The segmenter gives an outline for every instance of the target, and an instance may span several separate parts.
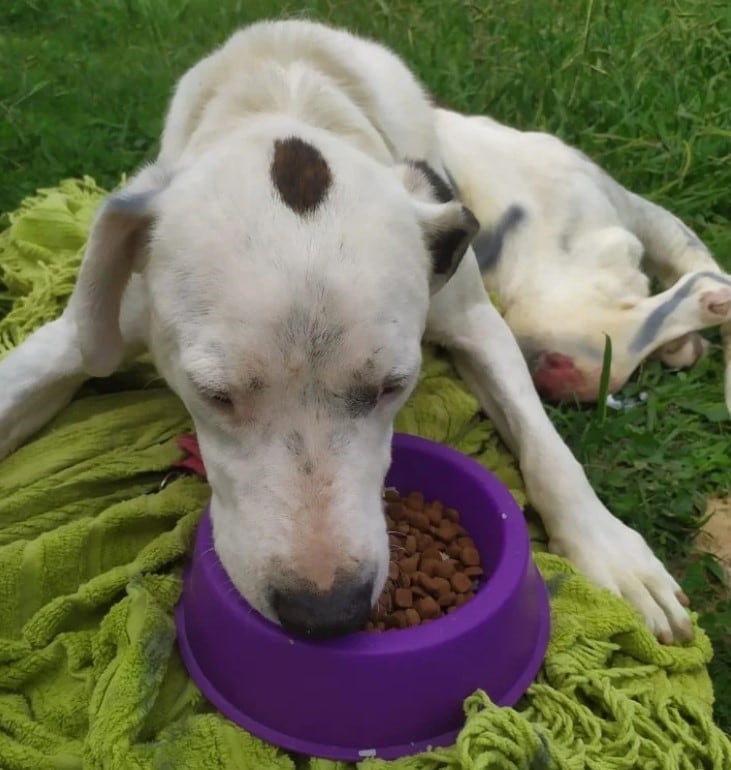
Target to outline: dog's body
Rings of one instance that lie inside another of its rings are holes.
[[[488,288],[494,292],[528,362],[537,388],[545,397],[556,400],[597,400],[606,334],[613,340],[610,392],[619,389],[643,360],[653,353],[672,368],[692,366],[705,352],[708,345],[696,330],[721,324],[726,365],[726,401],[731,409],[731,282],[696,235],[669,212],[625,190],[581,153],[547,134],[514,130],[485,117],[467,117],[442,110],[437,111],[437,129],[443,161],[459,185],[462,199],[486,230],[488,222],[498,226],[480,235],[473,244]],[[651,297],[649,277],[655,277],[668,290]],[[501,230],[499,251],[495,249],[494,229]]]
[[[450,175],[485,227],[478,237],[491,259],[482,258],[520,332],[520,284],[507,261],[517,252],[523,225],[539,215],[528,199],[502,201],[480,186],[481,159],[474,159],[476,174],[466,168],[469,152],[481,150],[486,134],[474,134],[467,118],[434,110],[417,82],[394,55],[373,43],[308,22],[259,23],[242,31],[182,77],[169,111],[158,161],[107,202],[97,217],[73,296],[63,316],[39,330],[0,363],[0,457],[14,448],[68,402],[78,385],[89,375],[105,375],[145,347],[193,417],[211,485],[215,548],[237,588],[261,613],[299,632],[326,635],[351,630],[362,622],[385,579],[389,556],[380,493],[389,460],[393,418],[416,383],[422,337],[448,347],[460,372],[519,460],[529,495],[543,519],[554,551],[564,554],[597,583],[629,599],[663,642],[691,636],[691,628],[678,586],[640,536],[613,517],[594,494],[582,470],[547,419],[514,336],[488,300],[475,254],[468,245],[479,225],[444,181]],[[571,230],[578,240],[588,237],[589,225]],[[647,292],[640,280],[634,294]]]

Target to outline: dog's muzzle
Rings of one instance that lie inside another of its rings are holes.
[[[306,588],[292,588],[284,590],[274,590],[272,597],[272,606],[283,628],[296,635],[312,638],[330,638],[340,636],[360,630],[364,627],[370,614],[374,585],[374,580],[372,576],[364,580],[362,576],[340,576],[329,591],[321,592]]]

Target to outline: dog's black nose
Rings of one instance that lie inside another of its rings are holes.
[[[274,591],[272,601],[273,607],[283,628],[295,635],[322,639],[340,636],[363,629],[370,614],[374,580],[370,578],[364,581],[362,577],[341,577],[336,580],[331,590],[326,592],[317,592],[311,589],[291,589]]]

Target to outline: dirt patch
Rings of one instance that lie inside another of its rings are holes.
[[[731,585],[731,495],[723,497],[714,497],[709,500],[707,512],[711,517],[697,534],[695,544],[698,549],[715,555],[726,567],[727,584]]]

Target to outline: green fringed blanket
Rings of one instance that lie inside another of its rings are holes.
[[[176,645],[172,611],[180,592],[180,576],[208,490],[199,478],[183,478],[159,488],[168,468],[182,457],[175,438],[192,428],[184,409],[144,361],[108,380],[87,383],[72,404],[32,441],[0,464],[0,769],[5,770],[69,770],[80,768],[131,770],[294,769],[295,759],[247,734],[211,709],[185,674]],[[580,770],[731,769],[731,743],[711,721],[712,690],[706,668],[712,649],[701,630],[692,646],[666,648],[657,644],[628,604],[586,583],[566,562],[543,552],[536,528],[536,559],[552,594],[553,631],[549,651],[537,680],[515,710],[495,708],[481,692],[466,700],[466,722],[455,746],[391,763],[369,760],[362,767],[405,770],[470,769]],[[0,355],[60,311],[71,287],[92,214],[104,193],[89,179],[69,181],[24,203],[0,237],[0,307],[10,308],[0,323]],[[521,502],[525,502],[518,471],[446,360],[427,350],[420,385],[399,417],[397,429],[419,433],[461,449],[498,473]],[[319,770],[341,770],[343,764],[298,758],[296,766]]]

